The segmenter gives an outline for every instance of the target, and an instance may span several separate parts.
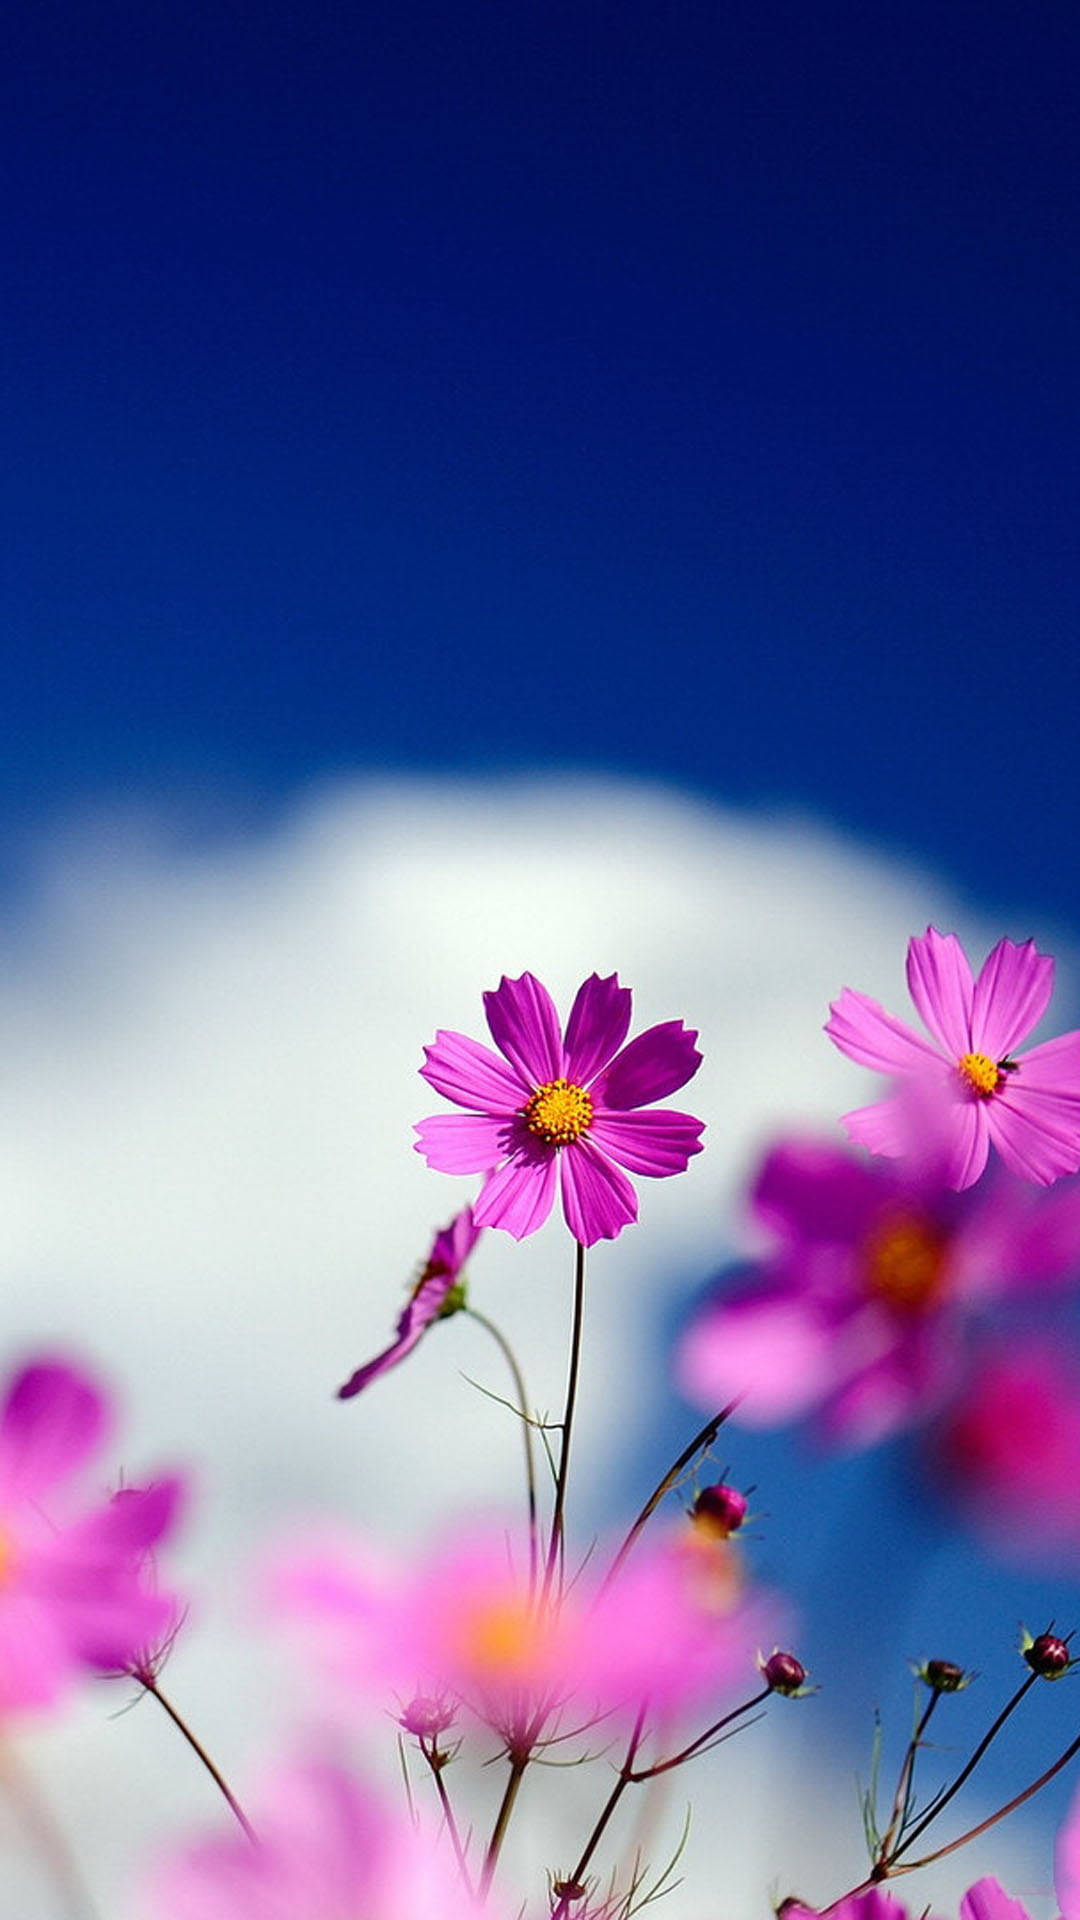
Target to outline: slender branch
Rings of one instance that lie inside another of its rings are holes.
[[[564,1511],[568,1480],[572,1430],[576,1402],[581,1350],[584,1303],[585,1246],[576,1242],[573,1316],[566,1401],[562,1423],[554,1504],[544,1577],[543,1596],[549,1594],[556,1567],[562,1559],[564,1532]]]
[[[530,1572],[530,1592],[535,1588],[538,1560],[538,1536],[537,1499],[532,1427],[523,1375],[512,1347],[496,1323],[471,1305],[466,1304],[464,1311],[493,1338],[503,1355],[512,1377],[523,1430],[528,1513]]]
[[[475,1896],[464,1847],[456,1821],[443,1775],[443,1771],[447,1756],[438,1750],[437,1743],[434,1739],[429,1744],[422,1739],[419,1743],[421,1752],[432,1774],[440,1802],[445,1822],[465,1890],[470,1899]]]
[[[987,1750],[1010,1716],[1039,1678],[1038,1674],[1030,1673],[997,1717],[951,1785],[935,1798],[921,1819],[898,1845],[888,1863],[889,1867],[906,1852],[937,1817],[970,1777]]]
[[[98,1910],[85,1883],[77,1860],[64,1832],[37,1787],[8,1746],[0,1749],[0,1784],[10,1800],[16,1814],[35,1843],[66,1913],[74,1920],[99,1920]]]
[[[258,1845],[256,1834],[239,1803],[219,1770],[195,1735],[169,1699],[160,1688],[153,1674],[140,1672],[137,1676],[146,1691],[155,1698],[201,1762],[226,1801],[248,1840]]]
[[[994,1813],[956,1839],[920,1860],[906,1863],[894,1869],[896,1874],[913,1871],[948,1855],[982,1834],[1018,1808],[1038,1792],[1080,1752],[1080,1737],[1079,1735],[1048,1769],[1037,1779]]]
[[[651,1516],[664,1497],[678,1482],[684,1471],[697,1454],[706,1451],[714,1442],[721,1427],[733,1412],[737,1402],[732,1401],[706,1423],[683,1450],[654,1489],[632,1525],[615,1556],[602,1585],[601,1593],[609,1587]]]
[[[481,1897],[485,1897],[489,1891],[510,1819],[512,1815],[523,1776],[529,1760],[528,1751],[513,1751],[510,1756],[510,1770],[485,1857],[481,1874],[479,1890]]]
[[[552,1913],[551,1920],[565,1920],[570,1904],[578,1897],[583,1877],[610,1821],[626,1789],[637,1777],[632,1769],[644,1732],[645,1707],[638,1712],[623,1762],[610,1793],[597,1819],[571,1874],[563,1881],[564,1888]],[[642,1773],[641,1778],[649,1777]]]
[[[628,1777],[636,1783],[650,1780],[674,1769],[696,1755],[727,1726],[762,1703],[771,1696],[773,1689],[767,1685],[755,1696],[726,1714],[676,1754],[643,1769],[632,1772]]]
[[[931,1693],[924,1710],[918,1720],[910,1740],[899,1774],[888,1826],[877,1848],[876,1861],[880,1862],[888,1858],[890,1849],[898,1836],[903,1837],[910,1808],[916,1758],[931,1717],[941,1696],[935,1688]]]

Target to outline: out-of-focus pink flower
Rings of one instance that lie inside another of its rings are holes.
[[[927,1040],[863,994],[844,988],[824,1030],[851,1060],[917,1086],[919,1100],[931,1103],[948,1149],[948,1179],[957,1189],[973,1184],[984,1170],[991,1142],[1012,1171],[1043,1186],[1080,1168],[1080,1032],[1074,1031],[1017,1055],[1015,1049],[1046,1012],[1053,986],[1054,960],[1037,952],[1033,942],[999,941],[975,980],[959,939],[931,928],[908,944],[907,979],[913,1001],[932,1039]],[[851,1139],[879,1154],[900,1157],[912,1149],[911,1126],[902,1093],[843,1116]]]
[[[934,1430],[930,1444],[931,1472],[946,1480],[976,1522],[1000,1547],[1017,1555],[1043,1547],[1074,1552],[1080,1543],[1080,1367],[1050,1340],[1029,1336],[987,1349],[973,1369],[963,1391]]]
[[[0,1412],[0,1708],[40,1707],[55,1701],[78,1669],[127,1670],[143,1648],[162,1637],[175,1615],[175,1602],[151,1589],[145,1577],[148,1553],[173,1525],[181,1489],[174,1478],[87,1507],[71,1484],[100,1450],[111,1418],[104,1396],[89,1378],[61,1361],[41,1360],[24,1368],[12,1381]]]
[[[309,1634],[336,1681],[358,1686],[368,1698],[453,1700],[506,1735],[543,1722],[568,1702],[580,1720],[648,1705],[664,1718],[743,1680],[750,1695],[759,1684],[754,1652],[774,1624],[763,1606],[746,1594],[735,1543],[710,1540],[688,1523],[674,1534],[638,1546],[606,1589],[589,1567],[567,1589],[544,1600],[508,1557],[505,1536],[490,1529],[457,1538],[418,1564],[391,1569],[349,1540],[325,1540],[313,1549],[296,1549],[278,1564],[272,1594]]]
[[[338,1391],[337,1398],[348,1399],[358,1394],[374,1380],[400,1363],[416,1346],[430,1325],[447,1312],[449,1295],[458,1286],[463,1267],[480,1237],[481,1229],[476,1225],[471,1208],[467,1206],[435,1236],[427,1261],[396,1324],[394,1340],[390,1346],[355,1372]]]
[[[564,1216],[572,1234],[583,1246],[615,1237],[637,1217],[637,1197],[626,1172],[660,1178],[684,1171],[691,1156],[701,1151],[702,1122],[680,1112],[650,1106],[686,1083],[700,1065],[695,1033],[676,1020],[652,1027],[624,1047],[631,1011],[631,994],[616,978],[591,975],[578,991],[563,1035],[555,1006],[545,987],[528,972],[483,995],[489,1028],[501,1055],[457,1032],[439,1031],[420,1072],[434,1089],[469,1112],[427,1119],[418,1126],[417,1150],[440,1172],[487,1175],[473,1213],[477,1224],[501,1227],[519,1240],[538,1229],[548,1217],[560,1183]]]
[[[156,1920],[452,1920],[475,1920],[477,1905],[463,1887],[452,1856],[428,1834],[392,1818],[384,1807],[338,1766],[322,1763],[294,1767],[276,1777],[254,1815],[255,1844],[235,1828],[190,1846],[159,1870],[144,1910]]]
[[[820,1409],[825,1435],[846,1444],[867,1445],[933,1408],[956,1383],[965,1364],[962,1321],[987,1300],[1051,1289],[1080,1272],[1080,1183],[1070,1182],[1046,1195],[1004,1174],[972,1194],[956,1194],[928,1164],[891,1164],[806,1137],[779,1141],[766,1156],[749,1195],[753,1224],[773,1236],[775,1247],[752,1271],[706,1301],[685,1333],[677,1362],[681,1386],[693,1401],[711,1410],[737,1398],[736,1418],[750,1425],[775,1425]]]
[[[1062,1920],[1080,1920],[1080,1793],[1076,1793],[1056,1840],[1054,1874],[1057,1899],[1061,1909]]]
[[[784,1920],[908,1920],[908,1908],[898,1899],[877,1886],[850,1896],[825,1909],[812,1910],[796,1902],[786,1902],[781,1910]],[[1027,1910],[1020,1902],[1007,1895],[995,1879],[987,1877],[974,1884],[963,1896],[960,1907],[960,1920],[1031,1920]],[[1067,1913],[1063,1920],[1071,1920]]]

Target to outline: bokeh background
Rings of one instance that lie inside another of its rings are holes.
[[[528,965],[566,999],[594,966],[632,984],[642,1023],[680,1016],[701,1027],[707,1059],[690,1102],[709,1122],[709,1151],[683,1179],[647,1191],[641,1227],[595,1257],[578,1519],[586,1529],[633,1505],[694,1419],[669,1386],[669,1347],[699,1288],[737,1246],[737,1190],[761,1145],[791,1117],[828,1127],[862,1090],[819,1033],[827,1001],[846,982],[900,1006],[905,939],[932,919],[984,949],[1004,931],[1060,955],[1059,1025],[1077,1020],[1077,192],[1079,19],[1072,5],[583,4],[195,7],[44,4],[9,8],[0,29],[4,469],[0,1242],[11,1356],[58,1344],[103,1368],[126,1403],[124,1466],[191,1461],[196,1479],[183,1555],[193,1611],[169,1673],[210,1746],[240,1780],[287,1727],[281,1654],[249,1634],[246,1565],[291,1513],[319,1505],[406,1538],[464,1503],[504,1497],[516,1443],[465,1374],[498,1390],[493,1363],[460,1320],[361,1404],[337,1407],[331,1389],[382,1341],[429,1233],[463,1198],[409,1152],[410,1124],[433,1105],[414,1070],[436,1024],[478,1031],[480,990]],[[719,1458],[759,1492],[755,1557],[766,1578],[799,1594],[804,1652],[824,1691],[688,1779],[700,1812],[679,1918],[766,1913],[769,1890],[826,1899],[856,1876],[861,1855],[854,1773],[868,1769],[874,1706],[899,1743],[910,1711],[905,1659],[938,1652],[984,1670],[956,1717],[973,1729],[1013,1679],[1017,1625],[1076,1618],[1076,1566],[1001,1567],[930,1501],[902,1445],[837,1467],[788,1438],[732,1434]],[[110,1727],[121,1694],[99,1691],[64,1725],[22,1736],[112,1915],[159,1834],[216,1812],[149,1702]],[[568,1260],[557,1226],[524,1249],[487,1242],[473,1282],[533,1356],[538,1403],[558,1402]],[[991,1866],[1048,1912],[1049,1837],[1067,1786],[1042,1811],[912,1893],[917,1904]],[[1046,1688],[1010,1753],[989,1762],[972,1818],[1023,1782],[1068,1738],[1069,1696]],[[7,1849],[25,1920],[55,1911],[11,1817]]]

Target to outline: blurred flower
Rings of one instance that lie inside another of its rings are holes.
[[[519,1240],[538,1229],[549,1215],[560,1180],[564,1216],[572,1234],[583,1246],[614,1238],[637,1217],[637,1196],[625,1172],[660,1178],[684,1171],[690,1157],[701,1150],[702,1122],[672,1109],[639,1110],[686,1084],[700,1063],[695,1033],[676,1021],[652,1027],[623,1047],[630,1020],[631,994],[615,977],[589,976],[577,993],[563,1037],[551,996],[539,981],[527,972],[483,996],[489,1028],[502,1057],[460,1033],[439,1031],[420,1072],[429,1084],[468,1113],[430,1118],[417,1126],[417,1149],[439,1172],[487,1175],[473,1214],[477,1224],[501,1227]]]
[[[101,1448],[111,1416],[103,1395],[91,1380],[65,1363],[45,1359],[26,1367],[14,1378],[0,1412],[0,1709],[51,1704],[78,1669],[127,1670],[145,1648],[166,1636],[175,1617],[175,1602],[151,1589],[145,1578],[148,1552],[172,1526],[180,1494],[179,1482],[170,1479],[138,1490],[129,1489],[78,1514],[69,1483]]]
[[[453,1859],[426,1834],[394,1818],[341,1768],[323,1763],[295,1767],[276,1776],[256,1816],[256,1843],[236,1829],[191,1845],[168,1862],[157,1875],[145,1910],[156,1920],[301,1920],[434,1920],[473,1920],[479,1909],[463,1887]]]
[[[1080,1791],[1074,1796],[1064,1822],[1058,1833],[1055,1850],[1055,1889],[1063,1920],[1080,1920]]]
[[[907,1906],[880,1887],[873,1887],[843,1899],[826,1909],[812,1910],[796,1902],[786,1902],[781,1910],[784,1920],[909,1920]],[[988,1877],[972,1885],[962,1898],[960,1906],[960,1920],[1031,1920],[1022,1903],[1007,1895],[996,1880]],[[1063,1920],[1072,1920],[1067,1912]]]
[[[775,1251],[730,1289],[708,1298],[683,1337],[677,1364],[682,1388],[694,1402],[711,1409],[738,1398],[736,1418],[753,1425],[777,1425],[820,1408],[829,1438],[866,1446],[933,1407],[955,1382],[965,1358],[956,1333],[961,1316],[994,1297],[1050,1289],[1080,1271],[1080,1183],[1070,1182],[1047,1196],[1003,1175],[974,1194],[956,1194],[928,1164],[894,1165],[811,1139],[796,1137],[778,1142],[766,1155],[750,1193],[751,1215],[776,1239]]]
[[[453,1291],[458,1288],[461,1271],[479,1238],[481,1230],[475,1223],[471,1207],[465,1207],[435,1238],[427,1261],[397,1322],[393,1344],[356,1371],[337,1393],[338,1399],[348,1399],[358,1394],[374,1380],[400,1363],[416,1346],[430,1325],[439,1317],[446,1317],[454,1310]]]
[[[1080,1372],[1074,1359],[1063,1354],[1059,1342],[1030,1336],[986,1349],[962,1391],[929,1438],[930,1468],[967,1507],[974,1521],[1000,1547],[1018,1554],[1039,1548],[1062,1549],[1074,1554],[1080,1542]]]
[[[1012,1171],[1043,1186],[1080,1167],[1080,1032],[1072,1032],[1015,1056],[1013,1051],[1044,1014],[1052,992],[1054,961],[1036,951],[1034,943],[998,942],[975,981],[959,939],[931,928],[908,943],[907,976],[912,999],[933,1040],[929,1042],[865,995],[846,988],[834,1004],[825,1030],[840,1049],[857,1063],[918,1084],[919,1097],[931,1101],[949,1151],[949,1181],[959,1189],[974,1183],[984,1170],[991,1141]],[[854,1141],[881,1155],[901,1156],[910,1150],[911,1130],[901,1094],[844,1116],[843,1124]]]

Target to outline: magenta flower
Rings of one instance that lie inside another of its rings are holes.
[[[986,1301],[1055,1288],[1080,1270],[1080,1188],[1072,1181],[1046,1196],[1004,1174],[975,1193],[958,1194],[925,1164],[892,1165],[808,1138],[782,1140],[766,1155],[749,1196],[753,1225],[768,1232],[774,1247],[756,1266],[706,1301],[683,1336],[677,1363],[681,1385],[691,1400],[711,1410],[737,1399],[736,1419],[766,1428],[818,1411],[828,1439],[865,1447],[929,1411],[959,1382],[966,1360],[962,1335],[965,1321]]]
[[[1012,1171],[1043,1186],[1080,1168],[1080,1032],[1074,1031],[1017,1055],[1015,1049],[1045,1013],[1052,991],[1054,963],[1029,941],[1019,946],[1005,938],[993,950],[975,981],[959,939],[931,928],[908,944],[907,975],[910,993],[931,1037],[928,1041],[866,996],[845,987],[824,1030],[850,1059],[898,1079],[900,1093],[843,1117],[848,1136],[874,1153],[895,1157],[908,1153],[928,1116],[947,1150],[950,1184],[959,1189],[973,1184],[983,1171],[991,1142]]]
[[[440,1172],[487,1175],[473,1212],[476,1225],[499,1226],[521,1240],[546,1221],[560,1183],[566,1224],[582,1246],[613,1238],[638,1217],[636,1194],[626,1172],[658,1178],[679,1173],[701,1148],[702,1121],[670,1109],[641,1110],[687,1083],[700,1063],[695,1033],[676,1020],[652,1027],[624,1047],[631,1011],[631,994],[616,978],[591,975],[578,991],[563,1036],[550,994],[527,972],[483,996],[489,1027],[501,1055],[459,1033],[439,1031],[420,1072],[432,1087],[468,1112],[425,1120],[417,1128],[417,1150]]]
[[[106,1402],[92,1381],[63,1363],[46,1360],[27,1366],[14,1378],[0,1412],[0,1710],[52,1704],[78,1670],[127,1671],[145,1646],[160,1638],[175,1617],[175,1602],[151,1589],[146,1577],[148,1552],[172,1525],[181,1489],[175,1479],[125,1492],[81,1511],[70,1484],[100,1449],[110,1417]]]
[[[448,1312],[449,1295],[457,1285],[464,1265],[480,1236],[481,1229],[475,1224],[472,1209],[466,1206],[434,1239],[428,1259],[396,1324],[395,1339],[389,1347],[354,1373],[336,1395],[343,1400],[356,1396],[375,1379],[402,1362],[416,1346],[432,1322]]]
[[[290,1768],[273,1779],[255,1816],[256,1842],[234,1827],[188,1847],[160,1870],[144,1910],[158,1920],[310,1920],[476,1920],[480,1909],[464,1889],[452,1856],[432,1837],[393,1817],[340,1766],[319,1762]]]
[[[811,1910],[796,1902],[786,1902],[783,1908],[784,1920],[908,1920],[908,1909],[894,1896],[877,1887],[871,1887],[860,1893],[849,1895],[826,1909]],[[1018,1901],[1007,1895],[995,1879],[987,1877],[972,1885],[961,1899],[960,1920],[1031,1920],[1027,1909]],[[1064,1920],[1072,1920],[1067,1913]]]
[[[974,1367],[964,1390],[950,1406],[931,1439],[931,1469],[965,1505],[977,1527],[1014,1560],[1031,1553],[1074,1556],[1080,1543],[1080,1371],[1074,1359],[1062,1354],[1060,1341],[1030,1335],[991,1347]]]
[[[1080,1795],[1074,1795],[1068,1814],[1058,1834],[1055,1850],[1055,1889],[1063,1920],[1080,1920]]]

